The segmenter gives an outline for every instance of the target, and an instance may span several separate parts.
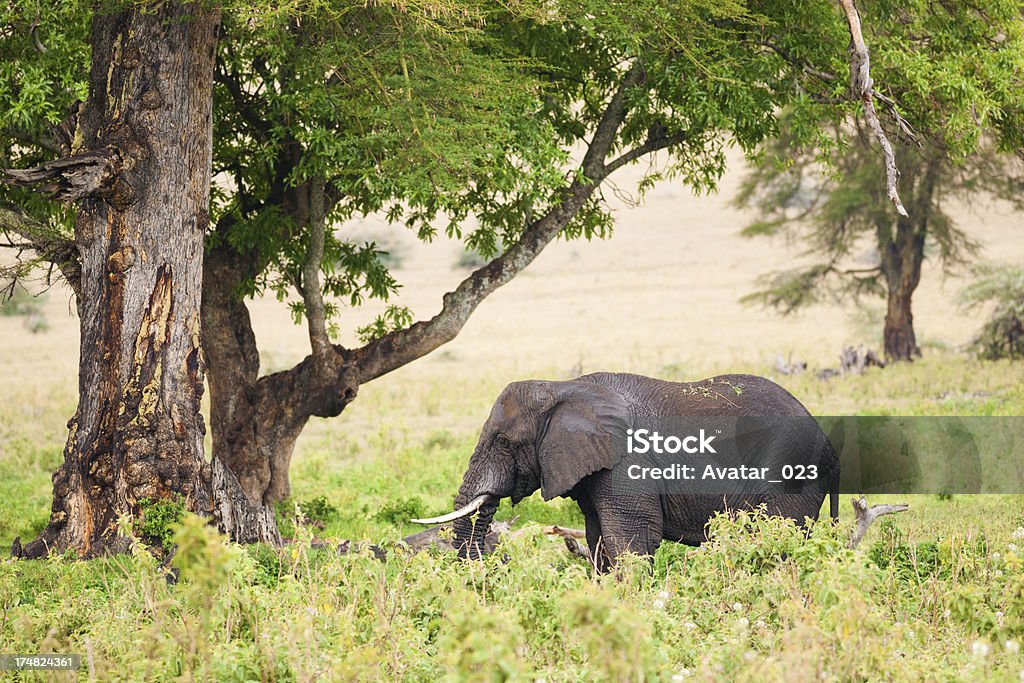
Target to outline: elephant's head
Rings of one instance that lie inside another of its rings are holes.
[[[545,381],[524,381],[510,384],[498,398],[483,429],[464,476],[455,504],[456,510],[448,515],[417,521],[423,523],[453,522],[456,547],[462,557],[479,558],[483,540],[500,499],[511,496],[513,505],[540,488],[545,500],[567,494],[581,479],[598,470],[613,467],[620,458],[631,418],[628,406],[621,395],[602,385],[584,381],[553,382]]]

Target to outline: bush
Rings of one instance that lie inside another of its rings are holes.
[[[183,520],[185,512],[185,501],[181,495],[174,498],[153,500],[146,498],[139,500],[141,515],[135,526],[135,531],[142,540],[152,545],[160,546],[165,550],[169,550],[173,544],[173,538],[176,526]]]
[[[300,525],[308,525],[321,530],[329,523],[338,517],[338,509],[324,496],[318,496],[310,499],[296,502],[292,499],[276,502],[275,507],[275,516],[278,528],[283,538],[293,538],[296,533],[296,521]]]
[[[373,517],[374,520],[390,523],[397,525],[404,525],[411,519],[425,516],[425,508],[422,500],[418,497],[412,497],[385,504]]]
[[[994,304],[994,309],[989,319],[972,342],[972,347],[981,359],[992,360],[1005,358],[1014,359],[1024,357],[1024,266],[997,264],[985,264],[975,268],[976,280],[960,292],[958,302],[961,308],[967,309]]]

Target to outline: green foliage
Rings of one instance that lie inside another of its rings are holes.
[[[987,263],[978,265],[974,270],[975,280],[958,294],[958,303],[964,310],[982,306],[992,306],[992,311],[988,320],[971,344],[980,358],[991,360],[1004,358],[1017,359],[1024,357],[1024,267],[1012,265]]]
[[[306,519],[315,522],[325,523],[335,518],[338,514],[338,510],[335,506],[331,504],[325,496],[318,496],[306,501],[301,502],[299,506],[302,513]]]
[[[655,0],[613,5],[595,0],[480,2],[353,3],[336,0],[312,0],[298,3],[227,3],[216,68],[211,247],[227,243],[250,262],[246,294],[270,292],[288,302],[297,321],[304,315],[301,275],[309,238],[308,189],[315,178],[327,186],[327,224],[334,229],[347,218],[380,212],[430,241],[441,228],[486,261],[514,243],[530,223],[563,205],[565,188],[584,173],[573,157],[591,139],[631,65],[643,65],[643,83],[627,93],[623,121],[613,131],[609,170],[663,148],[665,154],[644,173],[637,188],[641,194],[659,179],[677,179],[699,191],[712,192],[725,167],[725,145],[735,145],[789,176],[762,186],[775,209],[793,192],[801,202],[828,192],[832,206],[811,241],[831,258],[770,284],[765,302],[788,309],[815,300],[799,292],[833,279],[862,226],[844,220],[883,211],[881,175],[876,166],[857,165],[864,173],[813,191],[791,173],[809,177],[810,162],[836,163],[852,148],[849,122],[859,106],[847,96],[846,23],[830,4],[716,0],[682,3]],[[970,159],[988,133],[1003,148],[1012,148],[1021,128],[1021,22],[1017,2],[988,0],[984,4],[874,3],[862,9],[876,84],[934,147],[955,160]],[[30,166],[59,153],[47,139],[47,125],[63,119],[72,102],[85,96],[89,7],[67,2],[55,8],[20,2],[0,11],[0,46],[9,57],[0,73],[0,145],[7,155],[0,165]],[[369,299],[388,300],[399,288],[393,259],[373,243],[355,240],[333,229],[327,231],[321,281],[329,320]],[[573,212],[563,236],[589,239],[611,235],[612,218],[599,192]],[[30,194],[0,187],[0,197],[24,206],[54,229],[68,230],[68,212]],[[928,230],[951,264],[971,243],[935,210]],[[375,321],[354,331],[363,343],[412,324],[412,313],[390,306]],[[972,191],[1006,174],[948,171]],[[879,292],[877,274],[858,274],[841,294]],[[747,232],[777,233],[786,222],[773,215]],[[762,142],[781,133],[788,143],[780,149],[758,150]],[[906,183],[916,161],[900,159]]]
[[[411,519],[425,516],[426,509],[423,502],[419,497],[413,497],[400,499],[382,506],[380,510],[373,515],[373,519],[379,521],[397,525],[401,525],[407,523]]]
[[[565,182],[551,167],[561,155],[546,124],[529,115],[535,101],[535,82],[480,29],[495,10],[479,4],[366,5],[326,2],[300,8],[242,7],[226,16],[224,41],[217,69],[214,172],[229,181],[215,195],[213,242],[227,241],[242,253],[256,252],[261,265],[250,286],[252,294],[272,290],[281,298],[295,297],[308,236],[294,202],[314,176],[327,180],[330,225],[350,216],[385,210],[390,222],[404,221],[421,239],[430,240],[437,229],[432,220],[441,213],[452,217],[448,233],[461,235],[459,225],[472,209],[508,201],[523,208]],[[372,244],[356,245],[328,230],[322,281],[325,295],[342,301],[327,310],[329,318],[338,312],[338,305],[359,306],[366,298],[387,299],[399,286],[388,270],[390,258]],[[365,341],[411,323],[411,314],[393,307],[387,314],[357,333]],[[522,230],[521,212],[494,210],[488,229],[475,231],[467,240],[487,243],[490,230]],[[315,30],[305,30],[303,21],[315,22]],[[303,315],[301,304],[294,303],[293,312]]]
[[[278,528],[284,539],[294,538],[297,534],[297,529],[302,526],[307,525],[322,529],[339,517],[339,510],[326,496],[320,495],[305,500],[297,501],[290,499],[279,501],[275,504],[275,517]]]
[[[50,128],[67,118],[74,102],[86,97],[86,78],[89,62],[89,31],[90,4],[72,0],[68,2],[52,3],[30,1],[4,4],[0,9],[0,111],[0,168],[16,168],[31,167],[60,155]],[[66,206],[51,201],[42,194],[0,184],[0,202],[9,202],[21,207],[47,225],[66,234],[70,231],[73,212]]]
[[[958,539],[941,539],[912,544],[908,543],[896,523],[890,517],[879,524],[881,539],[872,544],[867,555],[880,568],[889,570],[906,580],[923,580],[929,577],[936,577],[946,580],[971,578],[970,572],[977,571],[980,563],[989,553],[988,545],[983,534],[974,539],[971,547],[958,547]],[[966,563],[964,558],[972,558],[977,561]]]
[[[135,532],[147,543],[160,546],[165,550],[169,550],[173,544],[173,539],[177,525],[183,520],[186,511],[184,497],[180,495],[173,498],[152,500],[148,498],[139,500],[140,516],[135,525]]]
[[[357,337],[364,343],[377,339],[395,330],[402,329],[410,325],[413,320],[412,312],[406,307],[389,304],[383,313],[375,318],[374,322],[356,329]]]
[[[797,526],[754,514],[713,520],[711,541],[698,550],[667,543],[658,554],[653,573],[645,560],[625,558],[617,575],[598,577],[535,527],[506,543],[500,553],[475,564],[459,561],[450,554],[393,552],[385,564],[367,554],[337,555],[312,548],[305,536],[284,551],[260,546],[243,549],[227,543],[200,519],[188,516],[177,533],[179,582],[171,586],[148,554],[80,562],[56,557],[46,562],[0,562],[0,599],[11,623],[6,647],[33,652],[44,644],[62,651],[91,647],[96,677],[105,680],[174,680],[187,676],[217,680],[299,680],[315,672],[333,679],[570,680],[708,680],[845,680],[862,677],[900,681],[968,678],[983,670],[985,679],[1015,679],[1022,664],[1019,652],[1005,642],[1020,642],[1024,620],[1020,556],[1006,527],[991,549],[958,534],[934,543],[942,571],[923,575],[871,563],[863,552],[846,549],[847,528],[820,524],[806,541]]]

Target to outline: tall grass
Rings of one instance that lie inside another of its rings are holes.
[[[83,680],[664,680],[1018,680],[1024,670],[1024,504],[1019,496],[914,496],[911,511],[876,526],[856,552],[845,548],[849,522],[835,529],[821,524],[808,540],[791,524],[755,516],[715,520],[712,541],[698,550],[666,542],[652,563],[626,559],[616,576],[600,577],[535,526],[542,523],[582,526],[581,515],[572,501],[543,502],[535,495],[512,508],[504,501],[497,518],[517,516],[520,533],[484,562],[466,563],[440,552],[406,553],[396,540],[417,529],[406,521],[410,515],[448,510],[489,405],[506,380],[501,372],[411,384],[405,392],[368,386],[342,419],[316,424],[301,440],[292,467],[294,499],[280,508],[285,517],[300,509],[303,519],[288,522],[296,541],[285,550],[229,545],[191,516],[175,531],[177,584],[148,552],[81,563],[61,556],[38,562],[0,561],[0,652],[78,652],[84,654]],[[1024,370],[1010,363],[985,363],[945,354],[910,365],[822,382],[810,376],[776,378],[818,414],[883,413],[1020,415],[1024,404]],[[27,539],[46,522],[49,504],[49,474],[58,462],[73,398],[64,393],[42,402],[34,395],[0,405],[0,543],[9,545],[15,534]],[[386,563],[366,554],[338,555],[313,547],[313,540],[365,539],[387,547]],[[670,368],[649,372],[673,378]]]

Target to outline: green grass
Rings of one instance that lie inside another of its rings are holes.
[[[513,508],[505,501],[496,514],[524,531],[483,563],[466,563],[436,551],[409,556],[396,546],[398,538],[421,529],[405,521],[411,516],[448,511],[488,407],[505,380],[497,376],[448,381],[443,404],[436,398],[440,383],[413,384],[404,392],[368,386],[342,419],[314,424],[300,442],[292,467],[292,498],[282,511],[299,509],[317,526],[290,526],[298,541],[282,555],[270,548],[232,546],[189,517],[178,530],[180,582],[171,586],[148,553],[84,562],[55,557],[43,562],[0,562],[0,652],[78,652],[89,657],[93,680],[587,680],[1020,680],[1024,659],[1013,643],[1024,641],[1024,496],[878,496],[869,502],[910,502],[911,510],[876,524],[856,552],[845,548],[852,510],[844,496],[840,528],[819,527],[808,541],[791,524],[757,518],[716,521],[713,541],[697,550],[666,542],[649,570],[646,562],[625,562],[618,576],[600,577],[536,528],[538,524],[583,525],[572,501],[543,502],[537,494]],[[809,376],[777,378],[817,414],[1022,415],[1024,368],[942,354],[902,367],[821,382]],[[29,423],[7,406],[0,408],[0,543],[29,539],[47,520],[51,471],[61,460],[66,402],[56,402]],[[387,563],[360,554],[337,556],[309,547],[313,539],[364,539],[389,548]]]

